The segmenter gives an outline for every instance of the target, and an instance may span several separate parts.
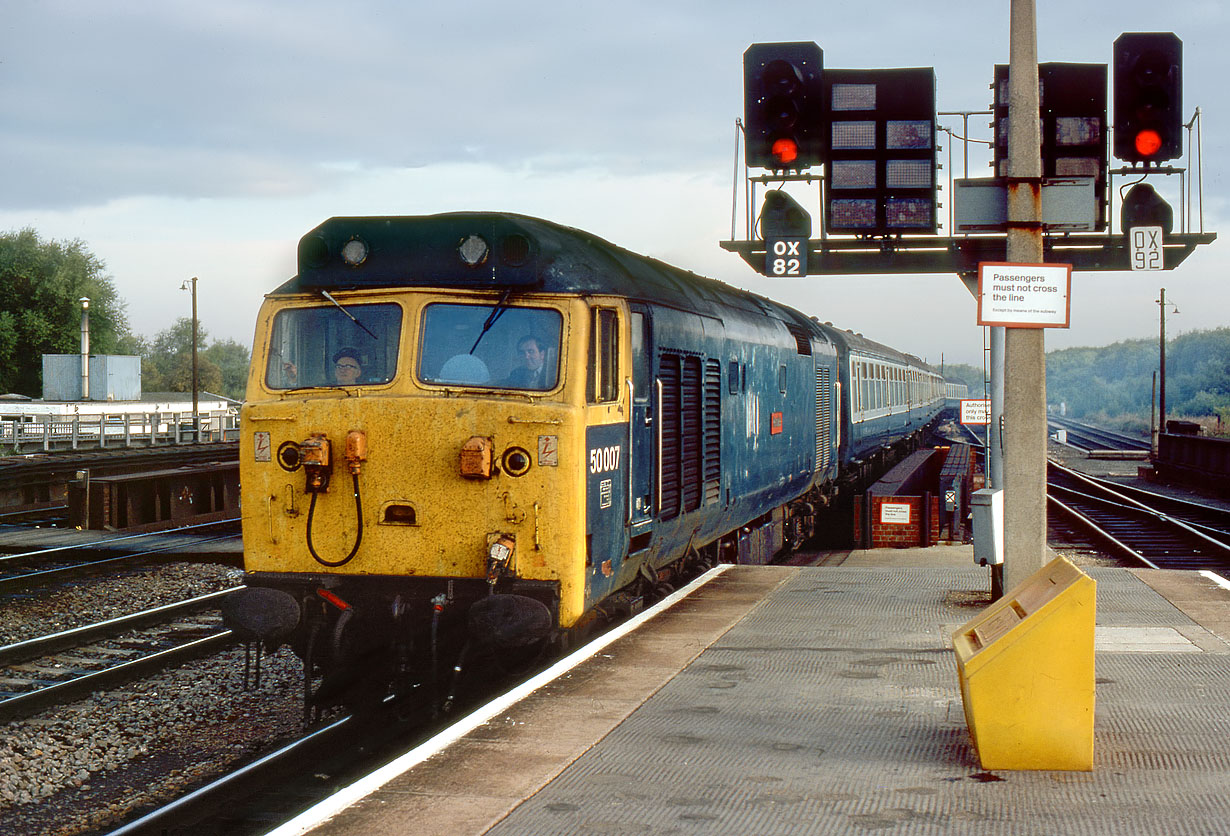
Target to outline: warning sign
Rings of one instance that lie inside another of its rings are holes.
[[[960,404],[960,422],[965,425],[986,425],[990,423],[990,399],[961,399]]]
[[[1071,275],[1071,264],[1025,264],[982,262],[979,267],[978,324],[986,326],[1027,327],[1069,327]]]

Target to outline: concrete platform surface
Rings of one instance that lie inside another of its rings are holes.
[[[731,567],[673,607],[430,757],[350,794],[357,801],[318,825],[308,815],[273,832],[279,834],[573,834],[1012,834],[1223,834],[1230,831],[1230,592],[1199,573],[1090,568],[1097,583],[1095,762],[1093,772],[982,771],[966,726],[950,633],[989,604],[986,569],[948,565],[921,568],[846,563],[835,567]]]

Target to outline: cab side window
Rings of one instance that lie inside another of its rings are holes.
[[[590,351],[588,365],[588,399],[590,403],[600,403],[618,400],[620,391],[618,377],[618,317],[616,309],[602,308],[595,308],[591,310]]]

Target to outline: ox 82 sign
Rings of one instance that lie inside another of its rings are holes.
[[[801,277],[807,275],[807,267],[808,239],[799,237],[789,238],[765,238],[766,252],[765,275],[771,277]]]

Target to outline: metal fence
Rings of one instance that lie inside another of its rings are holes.
[[[200,438],[196,438],[196,428],[192,412],[157,412],[120,415],[27,416],[20,419],[0,419],[0,448],[15,453],[62,450],[152,447],[191,444],[199,442],[239,440],[239,420],[236,412],[228,410],[199,413]]]

